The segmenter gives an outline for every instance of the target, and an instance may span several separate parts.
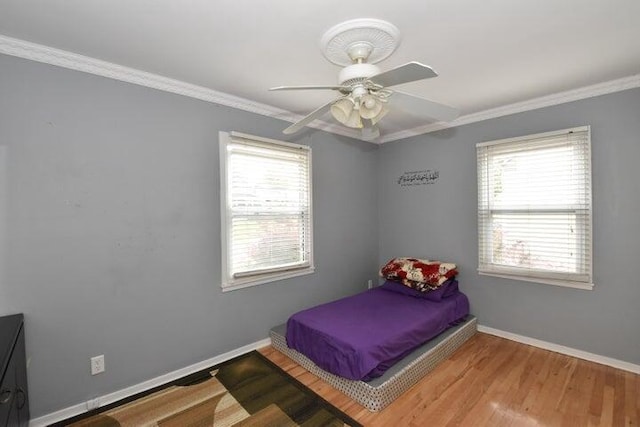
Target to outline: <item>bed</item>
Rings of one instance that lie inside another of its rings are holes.
[[[440,362],[451,354],[476,332],[476,318],[469,314],[469,303],[467,297],[458,290],[456,281],[451,293],[441,293],[432,301],[407,292],[403,285],[383,286],[296,313],[285,324],[273,328],[270,332],[273,346],[371,411],[381,410],[417,382]]]
[[[292,359],[308,371],[322,379],[354,400],[370,411],[375,412],[380,411],[409,389],[475,334],[476,330],[476,319],[473,315],[469,315],[464,322],[450,328],[411,352],[386,371],[383,375],[366,382],[359,380],[350,380],[323,370],[303,354],[288,347],[286,343],[286,324],[279,325],[271,329],[269,334],[274,348]]]
[[[287,323],[286,341],[289,347],[305,355],[322,369],[348,379],[367,381],[380,376],[391,366],[415,348],[439,334],[469,314],[469,303],[464,293],[458,292],[438,302],[410,296],[379,287],[361,293],[299,312],[291,316]]]

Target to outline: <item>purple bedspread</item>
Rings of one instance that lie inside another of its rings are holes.
[[[301,311],[291,316],[287,323],[286,338],[288,346],[305,355],[324,370],[349,379],[366,381],[378,376],[412,350],[445,330],[453,323],[469,314],[469,303],[467,297],[459,292],[439,302],[407,296],[378,288],[374,288],[359,294]]]

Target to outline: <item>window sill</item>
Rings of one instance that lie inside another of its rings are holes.
[[[315,272],[315,267],[309,267],[307,268],[291,271],[272,273],[252,277],[244,279],[245,280],[223,281],[221,286],[223,292],[231,291],[245,288],[265,284],[271,282],[278,281],[300,276],[308,275]]]
[[[531,282],[549,285],[572,288],[576,289],[589,290],[593,290],[594,284],[592,283],[577,282],[552,279],[537,278],[524,276],[512,275],[498,273],[483,271],[478,271],[479,274],[485,276],[497,277],[506,279],[510,279],[514,280]]]

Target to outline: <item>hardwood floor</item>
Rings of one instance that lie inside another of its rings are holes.
[[[540,426],[638,426],[640,422],[640,375],[548,351],[478,332],[455,353],[403,395],[381,412],[372,413],[270,346],[259,351],[290,374],[365,426]]]

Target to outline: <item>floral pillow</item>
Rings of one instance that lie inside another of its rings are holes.
[[[438,261],[433,261],[414,258],[403,258],[393,258],[380,270],[380,274],[384,279],[400,282],[405,285],[422,292],[436,289],[457,274],[456,265],[452,263],[446,263]]]

